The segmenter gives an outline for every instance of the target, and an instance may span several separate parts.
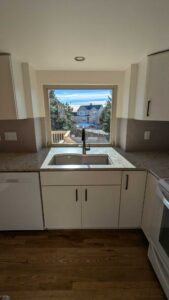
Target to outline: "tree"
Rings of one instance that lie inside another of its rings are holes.
[[[51,100],[55,100],[56,97],[55,96],[54,90],[50,90],[49,93],[49,99]]]
[[[58,109],[58,100],[55,96],[54,90],[50,90],[49,93],[49,104],[50,110],[51,122],[51,126],[52,130],[56,130],[58,126],[58,120],[59,116]]]
[[[63,127],[64,127],[64,130],[68,130],[72,129],[73,126],[72,115],[73,110],[71,106],[67,103],[64,105],[65,119],[65,123]]]
[[[69,130],[73,128],[74,126],[74,125],[72,118],[72,113],[73,109],[71,107],[68,103],[64,104],[59,101],[55,95],[54,90],[50,90],[49,95],[49,101],[51,120],[51,126],[52,130]]]
[[[110,133],[110,129],[111,113],[112,106],[111,101],[111,99],[110,99],[108,100],[107,101],[106,106],[104,108],[101,114],[100,118],[101,130],[102,128],[105,132]]]

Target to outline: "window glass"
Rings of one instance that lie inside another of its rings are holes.
[[[49,107],[51,122],[51,136],[52,144],[77,144],[81,143],[81,134],[82,128],[86,128],[86,142],[93,144],[101,144],[110,143],[110,130],[112,114],[112,108],[113,94],[112,90],[108,89],[101,89],[85,90],[81,89],[77,90],[59,89],[52,89],[48,91],[48,95]]]

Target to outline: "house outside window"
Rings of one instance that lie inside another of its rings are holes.
[[[48,125],[49,137],[48,143],[54,145],[77,145],[82,143],[81,139],[82,129],[83,127],[86,131],[87,143],[92,144],[112,144],[112,118],[115,118],[113,111],[114,104],[113,89],[79,89],[49,88],[47,91],[47,103],[49,119]]]

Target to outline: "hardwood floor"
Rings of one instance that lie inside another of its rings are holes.
[[[131,300],[166,299],[147,258],[147,244],[141,231],[128,231],[94,230],[92,231],[64,231],[36,232],[0,233],[0,294],[6,294],[10,295],[12,300],[85,300]]]

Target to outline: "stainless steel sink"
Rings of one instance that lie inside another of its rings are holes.
[[[85,155],[81,154],[56,154],[58,155],[54,155],[49,163],[49,165],[109,165],[113,163],[110,160],[108,155],[106,154],[98,154],[100,155],[92,154],[87,154]]]

